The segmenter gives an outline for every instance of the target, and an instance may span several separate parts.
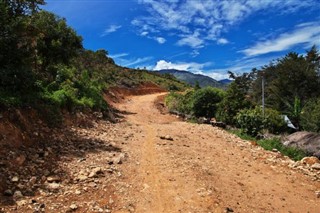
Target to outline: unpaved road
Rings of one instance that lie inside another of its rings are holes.
[[[255,212],[299,212],[320,213],[320,191],[320,172],[295,163],[277,153],[268,152],[223,130],[207,125],[192,124],[180,121],[173,116],[161,113],[153,103],[159,94],[148,95],[127,97],[122,103],[115,104],[123,116],[120,122],[115,124],[99,119],[90,120],[81,114],[77,115],[84,125],[75,125],[52,134],[43,147],[25,148],[9,152],[0,158],[0,168],[9,188],[15,194],[11,196],[0,196],[0,212],[71,212],[164,213]],[[14,171],[3,166],[19,160],[21,166]],[[169,135],[168,140],[160,138]]]
[[[163,115],[155,108],[154,101],[157,95],[134,96],[117,107],[127,112],[126,121],[135,135],[127,145],[126,150],[129,156],[128,160],[123,166],[125,182],[131,186],[119,198],[120,206],[128,207],[115,212],[123,212],[132,211],[139,212],[257,212],[320,212],[320,200],[315,193],[320,187],[319,181],[313,181],[307,176],[288,167],[290,160],[283,158],[278,154],[267,152],[224,131],[207,125],[201,125],[182,122],[169,115]],[[167,135],[172,137],[173,141],[159,138]]]

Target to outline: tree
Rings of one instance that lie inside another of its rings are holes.
[[[221,90],[216,88],[210,87],[200,89],[196,90],[193,96],[194,97],[193,104],[192,108],[195,116],[199,117],[203,117],[210,118],[214,117],[218,107],[218,103],[222,101],[224,94],[225,93]]]
[[[218,120],[222,121],[228,124],[232,125],[236,124],[236,122],[235,117],[238,112],[243,109],[248,108],[252,105],[249,97],[248,94],[251,87],[252,82],[255,77],[255,72],[247,73],[242,74],[241,76],[237,76],[233,73],[229,71],[230,78],[231,78],[235,80],[229,85],[224,98],[219,105],[218,110],[216,115]]]
[[[65,20],[49,12],[41,11],[33,16],[31,22],[32,22],[32,26],[36,32],[35,43],[35,67],[37,74],[41,76],[42,79],[53,80],[56,74],[56,70],[54,66],[58,64],[69,64],[72,58],[79,54],[82,49],[82,38],[76,34],[74,30],[67,25]]]
[[[257,105],[261,99],[261,79],[263,74],[265,81],[265,102],[267,107],[277,110],[284,114],[287,114],[292,120],[295,125],[299,126],[300,116],[301,110],[306,102],[309,100],[320,96],[320,86],[319,63],[320,59],[319,54],[315,46],[314,46],[307,52],[306,57],[293,52],[289,53],[284,57],[279,59],[274,63],[271,63],[267,66],[262,67],[257,73],[257,79],[254,81],[252,89],[252,99]]]

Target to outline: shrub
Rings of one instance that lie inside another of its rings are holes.
[[[224,96],[224,92],[222,90],[215,88],[211,87],[207,87],[205,88],[199,89],[195,91],[194,96],[193,106],[192,108],[195,116],[200,117],[205,117],[210,118],[214,117],[217,110],[217,104],[222,101],[222,100]]]
[[[256,136],[259,133],[264,129],[265,129],[272,133],[277,134],[283,132],[286,128],[286,124],[283,118],[279,112],[275,110],[266,108],[264,117],[263,118],[263,113],[261,107],[257,107],[253,109],[247,109],[241,110],[236,117],[238,126],[239,125],[243,132],[252,136]]]
[[[259,134],[263,128],[264,123],[264,119],[260,108],[256,107],[255,109],[246,109],[242,110],[236,115],[236,119],[237,123],[241,129],[243,133],[253,136],[257,136],[258,132]]]
[[[285,131],[287,129],[286,124],[282,115],[276,110],[267,108],[265,109],[265,113],[264,128],[266,129],[271,133],[278,134]]]
[[[319,99],[308,101],[304,107],[303,107],[301,115],[301,125],[303,129],[307,131],[320,132],[320,98],[317,98]]]
[[[188,90],[183,94],[172,92],[166,97],[165,103],[167,107],[168,107],[170,111],[176,111],[183,114],[190,114],[194,113],[192,111],[193,102],[194,90]]]

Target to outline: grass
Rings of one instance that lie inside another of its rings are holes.
[[[281,153],[286,156],[290,157],[292,160],[297,161],[298,161],[307,156],[308,156],[307,153],[300,149],[292,147],[288,147],[284,146],[278,138],[265,139],[257,140],[253,137],[249,135],[242,133],[241,130],[229,130],[229,132],[236,135],[241,138],[241,139],[246,140],[256,141],[258,145],[259,145],[265,149],[266,150],[273,151],[271,150],[276,149]]]

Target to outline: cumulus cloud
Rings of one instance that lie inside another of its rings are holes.
[[[239,51],[245,54],[245,55],[250,57],[265,54],[272,52],[278,52],[290,49],[292,47],[299,44],[305,44],[308,48],[314,44],[319,45],[320,43],[320,33],[319,22],[309,22],[311,23],[306,23],[298,25],[294,31],[287,33],[280,34],[277,38],[258,42],[251,47],[248,48],[241,51]]]
[[[205,44],[214,40],[218,44],[226,44],[226,40],[221,39],[222,32],[226,32],[230,27],[239,23],[252,14],[258,11],[266,10],[281,13],[293,12],[302,8],[308,8],[316,4],[316,0],[306,0],[302,1],[298,0],[283,1],[263,0],[229,0],[225,1],[217,0],[203,0],[199,1],[191,0],[180,1],[176,0],[165,0],[161,1],[155,0],[139,0],[138,2],[146,8],[148,15],[137,17],[131,22],[136,28],[140,34],[145,31],[149,31],[151,37],[159,37],[164,31],[168,31],[179,38],[177,44],[197,49],[204,47]]]
[[[210,63],[202,63],[189,62],[191,63],[183,62],[173,63],[169,61],[161,60],[159,60],[156,64],[156,66],[152,69],[155,70],[170,69],[174,69],[188,71],[194,72],[196,71],[200,71],[205,67],[210,65]]]
[[[123,26],[119,25],[110,25],[109,27],[105,29],[103,33],[101,35],[102,37],[114,32],[115,32]]]

